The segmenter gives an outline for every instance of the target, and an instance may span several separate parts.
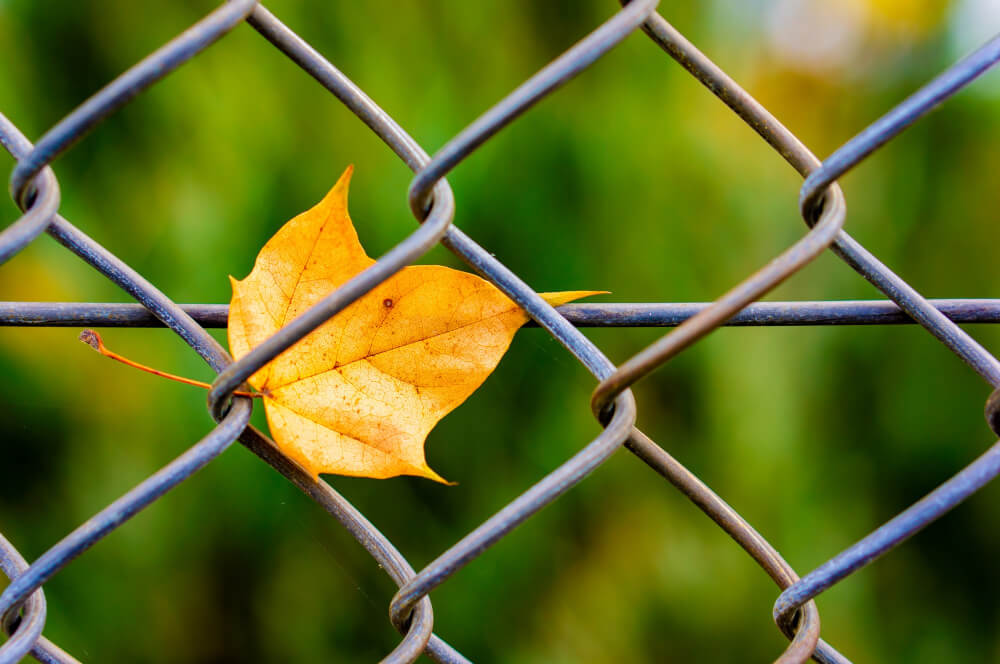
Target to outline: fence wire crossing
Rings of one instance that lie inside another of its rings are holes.
[[[0,233],[0,261],[6,261],[45,231],[133,297],[139,305],[0,303],[0,325],[165,325],[182,337],[217,373],[207,404],[218,425],[181,455],[80,526],[29,565],[12,544],[0,535],[0,567],[11,582],[0,595],[0,624],[10,637],[0,647],[0,664],[11,664],[30,654],[38,661],[64,664],[78,661],[42,636],[46,610],[42,585],[89,547],[217,457],[237,439],[323,507],[351,533],[400,587],[390,606],[390,619],[403,638],[383,662],[412,662],[423,653],[444,664],[469,661],[434,632],[430,592],[521,523],[558,498],[624,446],[683,493],[745,549],[781,589],[772,617],[790,642],[777,662],[850,662],[820,636],[820,619],[813,598],[916,533],[1000,474],[1000,440],[960,472],[869,535],[801,578],[774,548],[712,490],[635,426],[636,408],[630,386],[721,325],[919,323],[984,378],[994,391],[987,400],[986,417],[994,432],[1000,432],[1000,362],[955,323],[1000,321],[1000,300],[928,301],[845,232],[846,203],[836,180],[927,112],[1000,61],[1000,35],[944,72],[821,162],[788,130],[656,12],[657,0],[634,0],[465,128],[431,156],[353,82],[255,0],[230,0],[120,76],[64,118],[32,145],[8,119],[0,114],[0,141],[17,162],[10,177],[10,194],[25,214]],[[59,214],[59,184],[49,165],[107,117],[245,21],[346,105],[414,171],[408,201],[419,226],[383,256],[236,363],[205,329],[225,325],[225,306],[182,307]],[[269,438],[249,425],[251,399],[232,394],[250,375],[334,315],[439,243],[444,245],[520,305],[591,372],[598,381],[591,405],[604,430],[565,462],[418,572],[384,535],[326,482],[317,481],[280,453]],[[798,205],[807,230],[800,240],[712,303],[645,305],[568,305],[555,310],[508,268],[452,224],[456,201],[445,176],[481,145],[639,28],[748,124],[804,178]],[[890,302],[758,303],[754,302],[829,248],[886,295]],[[618,367],[613,365],[576,325],[656,325],[677,327]]]

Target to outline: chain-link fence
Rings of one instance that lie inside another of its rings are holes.
[[[895,518],[801,578],[773,547],[711,489],[635,426],[636,405],[629,387],[721,325],[878,324],[916,321],[983,377],[992,388],[1000,388],[1000,362],[955,323],[1000,321],[1000,302],[981,300],[928,301],[842,230],[847,209],[837,179],[926,113],[1000,60],[1000,37],[994,39],[909,97],[822,162],[764,108],[656,12],[657,0],[635,0],[511,93],[430,156],[387,113],[321,55],[254,0],[234,0],[223,5],[95,94],[32,144],[0,114],[0,141],[16,160],[9,189],[25,214],[0,233],[0,259],[7,260],[45,231],[138,301],[137,305],[35,303],[2,303],[0,321],[7,325],[166,325],[188,343],[218,374],[209,395],[209,409],[219,425],[187,451],[77,528],[29,565],[9,541],[0,537],[0,565],[11,581],[0,596],[0,617],[10,637],[0,648],[0,663],[16,662],[28,654],[43,662],[77,661],[42,636],[47,608],[41,587],[81,553],[221,454],[237,439],[328,511],[355,537],[400,588],[390,606],[391,621],[404,637],[384,662],[412,662],[424,652],[439,662],[466,662],[466,658],[434,633],[429,593],[526,520],[574,486],[623,446],[683,493],[744,548],[781,589],[773,610],[774,620],[790,641],[779,662],[847,662],[834,646],[821,640],[815,597],[896,546],[1000,474],[1000,442]],[[236,363],[205,330],[226,325],[226,306],[180,307],[122,261],[59,215],[59,185],[49,165],[102,121],[245,20],[351,110],[415,172],[408,198],[419,227],[381,258]],[[533,321],[566,347],[598,380],[591,405],[604,430],[566,461],[418,572],[380,531],[326,482],[318,482],[279,452],[268,438],[249,425],[251,400],[232,393],[263,365],[440,242],[528,311]],[[553,310],[523,280],[451,223],[456,203],[445,176],[495,134],[639,29],[743,119],[805,179],[798,204],[808,229],[799,241],[712,303],[701,305],[569,305]],[[892,302],[832,302],[754,303],[829,248],[884,293]],[[581,325],[676,326],[672,331],[617,367],[576,328]],[[1000,431],[1000,389],[987,400],[986,417],[994,431]]]

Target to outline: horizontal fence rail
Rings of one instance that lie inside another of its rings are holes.
[[[759,302],[746,306],[721,325],[726,326],[905,325],[917,322],[892,301],[843,300],[827,301]],[[164,323],[141,304],[120,303],[0,302],[0,327],[164,327]],[[576,327],[675,327],[709,307],[712,303],[687,302],[681,303],[577,303],[555,307],[558,313]],[[1000,323],[1000,299],[933,299],[927,301],[953,323]],[[229,304],[179,304],[180,308],[204,328],[227,328]],[[539,325],[532,320],[527,327]]]
[[[42,636],[47,608],[42,586],[88,548],[205,466],[238,440],[315,501],[351,533],[399,588],[389,607],[391,621],[401,634],[399,644],[382,662],[413,662],[424,653],[440,663],[469,661],[436,633],[429,593],[543,507],[563,495],[623,446],[686,496],[746,551],[780,588],[772,616],[790,643],[776,661],[844,663],[850,660],[820,638],[820,620],[814,598],[926,526],[1000,474],[1000,442],[886,524],[802,577],[742,516],[635,425],[637,409],[630,387],[720,326],[786,326],[919,324],[977,372],[993,391],[985,411],[992,428],[1000,428],[1000,362],[957,324],[1000,322],[1000,299],[926,300],[844,231],[848,212],[837,179],[1000,60],[999,36],[927,84],[822,161],[740,86],[657,13],[657,0],[626,1],[607,21],[523,83],[430,155],[389,115],[329,61],[255,0],[228,1],[86,100],[32,145],[6,117],[0,114],[0,143],[15,159],[9,191],[24,215],[0,232],[0,264],[46,232],[133,298],[137,303],[0,302],[0,326],[167,327],[179,336],[218,374],[209,393],[209,410],[218,424],[181,455],[87,520],[30,564],[0,534],[0,569],[11,581],[0,595],[0,625],[10,637],[0,646],[0,664],[11,664],[29,655],[42,662],[72,663],[78,661]],[[60,187],[50,165],[97,125],[245,21],[344,104],[415,172],[408,193],[416,228],[379,259],[237,362],[205,331],[226,326],[228,305],[178,304],[59,214]],[[420,570],[330,484],[314,478],[279,452],[269,438],[249,425],[252,401],[233,392],[265,364],[440,242],[526,310],[533,322],[564,346],[595,378],[592,409],[604,429],[591,441],[580,441],[579,451]],[[805,228],[798,241],[711,303],[573,304],[552,308],[530,286],[453,224],[456,200],[446,178],[465,158],[639,29],[749,125],[804,179],[798,200]],[[829,249],[887,297],[880,301],[760,302],[760,298]],[[617,367],[577,327],[668,327],[674,329]]]

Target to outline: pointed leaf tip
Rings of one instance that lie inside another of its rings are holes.
[[[564,291],[562,292],[548,292],[539,294],[546,302],[555,307],[583,298],[595,295],[606,294],[610,291]]]
[[[346,166],[346,168],[332,188],[328,192],[321,201],[321,205],[329,205],[335,202],[339,202],[346,207],[352,175],[354,170],[353,164]]]
[[[443,484],[447,486],[456,486],[457,482],[448,481],[428,466],[424,465],[422,472],[418,476],[435,481],[435,482]]]

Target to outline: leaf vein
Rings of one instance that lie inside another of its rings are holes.
[[[298,382],[310,379],[355,363],[365,361],[401,348],[423,342],[452,333],[477,324],[483,323],[507,314],[517,309],[516,306],[492,315],[463,324],[452,329],[430,335],[426,337],[402,344],[346,362],[342,364],[338,364],[318,372],[305,376],[298,377],[288,382],[271,388],[272,390],[285,388]]]

